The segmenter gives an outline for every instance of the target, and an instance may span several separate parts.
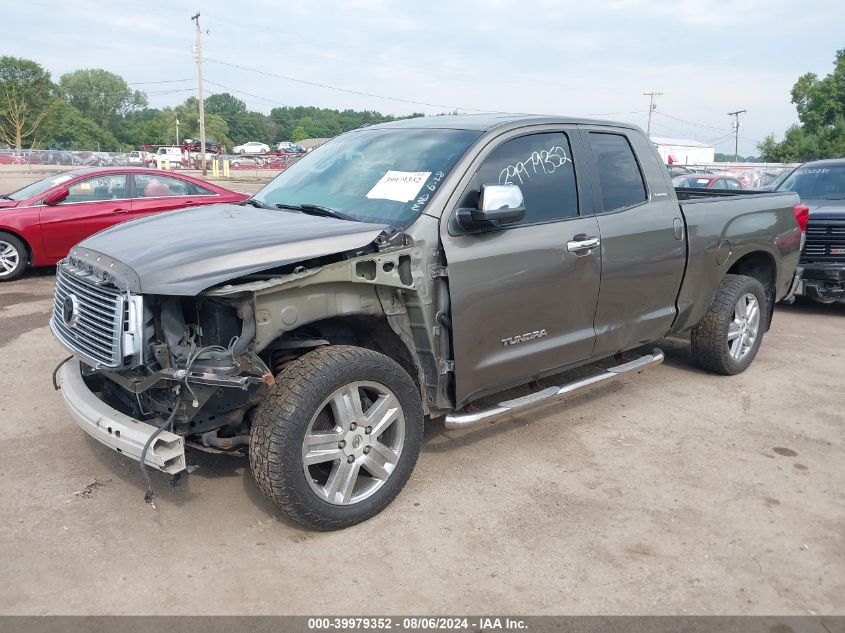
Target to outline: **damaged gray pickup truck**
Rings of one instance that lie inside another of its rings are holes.
[[[57,373],[70,416],[94,438],[140,463],[152,497],[146,466],[176,475],[186,468],[185,446],[220,452],[248,451],[252,472],[261,490],[288,516],[315,529],[339,529],[364,520],[384,509],[407,483],[420,451],[425,419],[443,418],[446,429],[460,429],[555,401],[661,362],[664,354],[648,345],[668,335],[691,332],[691,356],[701,367],[727,375],[744,371],[755,358],[775,305],[795,288],[801,242],[798,197],[792,193],[677,194],[655,149],[639,128],[623,124],[551,117],[487,115],[422,118],[371,126],[343,134],[302,158],[243,204],[198,207],[118,225],[81,242],[58,267],[51,331],[74,355]],[[551,376],[589,363],[596,371],[556,385]]]

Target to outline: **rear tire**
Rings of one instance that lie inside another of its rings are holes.
[[[728,274],[722,279],[707,314],[691,331],[691,351],[694,362],[704,369],[725,375],[734,375],[745,371],[752,363],[762,342],[768,313],[768,300],[762,284],[756,279],[742,275]]]
[[[333,345],[316,349],[289,363],[276,377],[276,384],[257,409],[250,436],[250,462],[255,479],[262,492],[291,519],[308,527],[320,530],[340,529],[362,522],[378,513],[391,503],[407,482],[416,463],[423,437],[423,414],[419,393],[414,382],[401,366],[387,356],[365,348]]]
[[[29,253],[24,243],[17,237],[8,233],[0,232],[0,282],[11,281],[20,277],[25,271],[28,265]]]

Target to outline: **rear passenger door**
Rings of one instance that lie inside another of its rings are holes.
[[[676,315],[676,300],[686,262],[686,245],[684,224],[677,201],[670,193],[668,181],[656,150],[643,134],[630,129],[582,126],[582,136],[591,156],[591,171],[598,223],[601,236],[601,286],[595,318],[596,341],[595,356],[605,356],[660,339],[667,333]]]
[[[461,403],[519,384],[591,356],[594,342],[593,320],[600,280],[601,263],[597,246],[598,226],[592,211],[592,197],[578,128],[560,128],[530,133],[514,131],[499,137],[482,150],[459,186],[457,204],[446,213],[440,231],[448,265],[457,401]],[[526,214],[520,222],[497,229],[469,232],[456,227],[454,219],[457,208],[476,208],[481,185],[516,184],[523,192]],[[594,241],[593,247],[579,247]]]
[[[132,177],[133,181],[133,218],[145,217],[150,214],[173,210],[206,203],[209,199],[208,194],[214,194],[183,179],[156,173],[134,173]]]

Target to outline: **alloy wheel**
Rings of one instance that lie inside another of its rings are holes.
[[[745,293],[739,297],[735,306],[733,320],[729,326],[727,339],[731,357],[737,361],[742,361],[751,351],[758,336],[760,324],[760,306],[757,297],[752,293]]]
[[[16,247],[8,242],[0,240],[0,277],[11,275],[16,270],[19,265],[21,255]]]
[[[351,505],[370,497],[387,482],[399,461],[405,437],[405,419],[399,400],[391,390],[377,382],[361,381],[348,384],[336,390],[321,404],[306,431],[302,448],[302,460],[305,477],[311,489],[319,498],[333,505]]]

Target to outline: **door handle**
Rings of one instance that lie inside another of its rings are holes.
[[[590,251],[596,248],[600,245],[600,238],[596,237],[589,237],[582,234],[574,236],[573,240],[568,241],[566,245],[567,247],[567,251],[573,253],[580,253],[583,251]]]
[[[121,208],[119,209],[113,209],[112,212],[114,214],[128,214],[130,210]]]

